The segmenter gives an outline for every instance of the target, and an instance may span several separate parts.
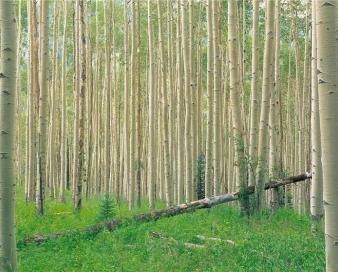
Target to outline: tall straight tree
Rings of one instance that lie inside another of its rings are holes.
[[[323,206],[322,202],[323,198],[323,189],[321,153],[320,134],[319,106],[318,95],[318,89],[317,66],[317,46],[316,11],[316,1],[312,1],[312,65],[311,69],[312,73],[311,85],[311,163],[312,161],[311,168],[312,177],[311,186],[311,190],[310,207],[311,215],[314,220],[318,220],[322,217],[323,213]]]
[[[36,122],[38,107],[38,103],[37,99],[39,95],[38,67],[38,52],[37,39],[38,35],[37,26],[37,10],[35,1],[28,1],[29,27],[29,72],[29,79],[30,87],[29,85],[28,104],[28,127],[27,146],[26,177],[27,177],[26,184],[26,200],[32,201],[35,195],[36,173],[36,157],[37,147]]]
[[[269,114],[271,90],[274,88],[274,70],[273,68],[274,64],[273,60],[275,37],[274,38],[275,28],[274,20],[275,14],[275,1],[266,1],[266,14],[265,37],[264,51],[263,68],[262,96],[261,105],[259,133],[258,154],[259,162],[256,176],[257,180],[256,185],[258,186],[256,191],[257,201],[257,209],[260,210],[263,208],[264,198],[264,185],[267,180],[268,174],[267,172],[268,168],[268,150]]]
[[[177,38],[176,46],[177,56],[177,87],[176,85],[177,91],[178,104],[177,119],[177,130],[178,134],[177,157],[177,191],[178,198],[177,196],[178,203],[182,203],[184,199],[184,173],[185,169],[184,152],[181,151],[184,149],[184,103],[183,80],[183,73],[182,50],[182,40],[181,31],[182,27],[181,20],[181,8],[182,0],[179,0],[179,4],[177,8],[177,26],[176,30]]]
[[[130,129],[129,106],[130,91],[129,88],[129,69],[130,71],[129,62],[129,43],[128,8],[128,0],[125,0],[124,3],[124,133],[123,137],[124,139],[124,176],[123,181],[124,185],[128,187],[130,168]]]
[[[110,75],[111,61],[110,63],[111,55],[110,50],[111,46],[110,41],[110,31],[111,26],[110,21],[111,21],[110,12],[110,0],[104,0],[104,11],[105,27],[104,26],[105,41],[105,89],[104,87],[105,93],[105,114],[104,123],[105,121],[104,129],[105,127],[104,136],[104,189],[105,193],[109,192],[110,168],[110,141],[109,143],[110,137],[110,115],[111,85]]]
[[[63,4],[64,6],[64,10],[63,17],[64,15],[63,28],[62,53],[61,68],[61,169],[60,184],[60,188],[59,195],[60,201],[64,202],[65,197],[64,195],[66,182],[67,180],[67,175],[66,171],[67,167],[66,163],[67,153],[67,117],[66,82],[66,45],[67,23],[68,12],[67,5],[68,1],[64,0]]]
[[[244,162],[245,143],[243,127],[243,123],[241,114],[240,99],[240,92],[241,88],[240,83],[240,74],[238,52],[238,42],[239,40],[237,28],[237,20],[238,16],[236,4],[236,0],[230,0],[228,3],[228,35],[229,57],[230,85],[230,96],[232,117],[233,129],[233,135],[235,143],[236,174],[236,181],[237,187],[244,188],[247,186],[246,174]],[[242,212],[247,212],[243,202],[241,202],[241,208]]]
[[[141,81],[140,60],[141,56],[140,47],[141,43],[140,34],[140,1],[136,0],[135,5],[135,36],[136,36],[135,40],[136,54],[135,59],[136,57],[135,64],[135,75],[136,81],[135,85],[136,105],[136,144],[137,148],[136,153],[136,201],[138,207],[142,206],[141,205],[141,176],[142,144],[142,110]]]
[[[168,128],[168,101],[167,92],[168,94],[167,85],[167,62],[165,56],[166,56],[165,52],[164,39],[162,24],[161,2],[162,1],[158,0],[157,6],[158,10],[158,18],[159,36],[158,34],[159,40],[159,48],[161,68],[161,74],[162,80],[161,78],[162,100],[162,128],[161,128],[163,140],[164,150],[164,169],[165,177],[164,175],[165,181],[164,183],[165,187],[165,193],[167,206],[170,206],[172,203],[172,198],[171,194],[172,188],[172,184],[171,169],[169,153]],[[188,192],[190,189],[190,187],[187,187]]]
[[[17,29],[17,42],[18,42],[16,55],[17,57],[16,70],[17,68],[16,75],[17,73],[16,82],[16,119],[20,119],[20,100],[21,80],[21,76],[19,72],[20,70],[21,57],[22,47],[21,49],[22,41],[22,31],[23,33],[22,24],[22,15],[21,17],[22,11],[21,13],[22,7],[22,0],[18,0],[18,6]],[[16,148],[16,156],[15,160],[17,169],[16,178],[17,180],[21,182],[22,178],[21,174],[21,167],[22,163],[21,156],[21,147],[20,138],[21,134],[20,131],[21,125],[20,127],[20,122],[16,122],[16,134],[15,138]]]
[[[135,0],[132,0],[131,3],[132,16],[131,31],[131,60],[130,79],[131,83],[130,94],[130,139],[129,137],[130,145],[130,153],[129,157],[130,163],[130,170],[128,182],[129,184],[128,188],[129,202],[129,210],[135,206],[136,172],[136,115],[136,111],[135,107],[136,103],[136,59],[137,52],[136,41],[136,4]]]
[[[218,32],[218,24],[219,10],[218,1],[214,0],[212,3],[212,16],[213,24],[212,28],[213,36],[213,53],[214,51],[213,60],[213,80],[214,84],[213,89],[214,94],[213,95],[214,99],[213,116],[214,123],[213,124],[213,167],[214,171],[213,182],[213,195],[218,195],[220,190],[221,174],[220,164],[221,158],[221,147],[220,149],[221,141],[221,103],[221,71],[220,52],[220,48],[219,44],[220,42],[220,38]]]
[[[255,185],[255,178],[253,166],[255,161],[257,160],[258,131],[259,113],[258,115],[259,107],[259,101],[260,101],[258,93],[259,71],[258,67],[259,61],[259,45],[258,41],[259,37],[259,0],[253,0],[253,13],[252,48],[252,62],[251,75],[252,73],[251,85],[250,120],[249,148],[249,157],[252,162],[251,168],[250,166],[249,171],[249,176],[248,185]]]
[[[196,178],[196,165],[198,152],[197,149],[197,142],[198,138],[197,128],[198,124],[197,103],[196,81],[195,72],[195,60],[194,56],[195,52],[194,51],[195,47],[194,32],[195,29],[194,24],[194,16],[195,12],[194,5],[194,0],[189,0],[189,62],[190,60],[189,67],[190,78],[191,108],[190,112],[191,126],[190,137],[191,153],[190,157],[192,166],[191,169],[192,173],[191,174],[191,198],[193,199],[195,198],[196,186],[195,182]]]
[[[278,178],[281,173],[281,165],[279,151],[280,142],[279,119],[278,120],[279,114],[280,100],[279,102],[280,94],[280,2],[275,0],[275,31],[276,39],[275,37],[274,68],[274,87],[271,91],[270,103],[269,124],[269,132],[270,136],[269,149],[269,177]],[[274,188],[272,191],[271,207],[274,212],[277,209],[279,204],[278,195],[278,189]]]
[[[156,174],[155,145],[156,138],[155,131],[155,97],[154,74],[154,65],[153,50],[152,15],[152,9],[151,0],[148,0],[147,4],[148,20],[147,28],[148,34],[148,61],[149,65],[148,78],[148,108],[149,120],[148,133],[149,137],[148,142],[148,173],[147,177],[148,177],[147,183],[148,189],[149,205],[151,209],[155,209],[155,184]]]
[[[334,0],[321,0],[316,2],[316,17],[317,51],[317,64],[318,82],[319,104],[321,136],[323,179],[323,199],[325,215],[325,234],[326,256],[326,271],[331,272],[338,271],[338,248],[337,244],[338,234],[338,213],[337,209],[338,205],[338,188],[337,184],[338,170],[338,146],[337,142],[338,124],[338,46],[338,42],[336,38],[338,19],[338,1]]]
[[[75,211],[78,212],[80,211],[82,204],[82,185],[86,176],[84,174],[85,172],[83,168],[85,159],[84,152],[84,138],[85,110],[86,83],[86,40],[85,35],[84,2],[83,0],[77,0],[77,4],[79,20],[78,22],[79,26],[78,30],[79,30],[78,34],[79,46],[80,65],[78,66],[80,70],[79,73],[80,86],[78,95],[79,99],[79,138],[77,139],[78,143],[78,160],[76,165],[77,169],[78,176],[76,178],[75,193],[74,197],[75,207]]]
[[[58,133],[56,133],[58,124],[56,116],[57,100],[58,95],[57,91],[59,70],[58,69],[58,52],[59,30],[60,19],[59,12],[59,2],[55,0],[54,4],[53,43],[52,61],[53,59],[52,71],[49,100],[50,106],[50,111],[49,126],[48,130],[49,134],[48,141],[48,149],[46,163],[46,183],[48,180],[47,188],[49,185],[50,192],[50,196],[54,199],[56,190],[55,185],[57,177],[57,156],[55,156],[57,143]]]
[[[15,137],[15,118],[15,108],[16,70],[16,22],[14,9],[15,5],[14,1],[4,0],[0,2],[0,65],[0,89],[1,93],[0,98],[0,128],[1,132],[0,137],[0,220],[0,271],[17,271],[16,250],[15,209],[15,180],[13,170],[13,153],[14,148],[13,141]]]
[[[39,24],[40,24],[40,71],[39,76],[40,86],[39,109],[39,134],[38,161],[40,173],[38,173],[38,177],[36,185],[36,204],[37,212],[40,216],[44,214],[44,199],[46,179],[46,155],[47,151],[46,147],[47,139],[47,123],[48,91],[47,73],[48,69],[48,0],[42,0],[41,3],[40,20]]]
[[[213,129],[213,33],[212,29],[213,25],[212,16],[212,0],[208,0],[207,3],[207,82],[208,104],[207,126],[206,145],[206,157],[205,190],[205,196],[212,196],[212,188],[211,183],[212,177],[212,151]]]

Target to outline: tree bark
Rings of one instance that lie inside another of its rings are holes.
[[[0,26],[1,30],[0,39],[0,49],[1,53],[0,70],[0,89],[1,93],[0,98],[0,128],[1,132],[0,137],[0,220],[0,271],[17,271],[15,216],[15,179],[13,169],[13,153],[14,148],[13,141],[15,138],[15,101],[16,79],[16,45],[17,41],[16,30],[16,22],[14,8],[15,2],[8,0],[4,0],[0,2]]]
[[[207,85],[208,105],[207,118],[206,141],[206,158],[205,181],[205,196],[212,196],[212,185],[211,181],[213,180],[212,169],[212,159],[213,153],[212,155],[213,125],[213,53],[214,55],[213,48],[213,33],[212,29],[213,25],[212,16],[212,0],[208,0],[207,3]]]
[[[260,118],[259,137],[258,152],[258,156],[259,160],[256,179],[256,184],[258,187],[256,194],[257,196],[257,210],[262,210],[264,203],[263,187],[266,180],[268,176],[268,132],[268,126],[270,101],[271,91],[274,87],[273,58],[275,37],[274,30],[275,25],[274,22],[274,18],[275,14],[274,10],[275,6],[275,1],[266,1],[266,19],[265,34],[264,57],[263,64],[262,101],[261,107]]]
[[[317,64],[319,103],[321,137],[323,178],[323,199],[325,215],[325,234],[326,256],[326,271],[331,272],[338,271],[338,214],[337,210],[338,204],[338,188],[337,184],[338,168],[338,147],[337,143],[338,123],[338,80],[337,76],[338,70],[338,49],[336,36],[338,24],[338,1],[334,0],[315,1],[317,6],[316,13],[317,51]]]
[[[310,207],[311,215],[314,220],[318,220],[322,217],[323,213],[323,189],[321,153],[321,147],[319,111],[318,88],[317,65],[317,48],[316,15],[316,11],[317,5],[316,1],[312,1],[312,65],[311,72],[312,70],[311,91],[311,163],[311,171],[312,175],[311,190]]]
[[[66,71],[67,73],[66,64],[66,46],[67,24],[68,11],[67,6],[68,1],[64,0],[63,5],[64,5],[64,9],[63,34],[62,49],[61,72],[61,167],[60,186],[59,197],[61,202],[64,202],[65,198],[64,194],[67,181],[67,172],[66,174],[67,165],[66,167],[67,161],[67,108],[66,85]]]
[[[248,185],[255,185],[255,172],[254,166],[257,159],[258,139],[258,131],[259,117],[258,113],[259,107],[259,96],[258,92],[259,72],[259,45],[258,41],[259,35],[259,0],[253,0],[253,18],[252,51],[252,68],[251,75],[252,73],[251,88],[251,100],[250,107],[251,111],[250,116],[250,124],[249,147],[249,158],[251,162],[251,166],[249,169],[249,176]]]

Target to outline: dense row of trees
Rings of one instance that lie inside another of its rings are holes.
[[[45,195],[65,201],[65,191],[72,191],[75,209],[80,210],[82,198],[100,193],[111,192],[118,198],[128,199],[130,206],[140,205],[141,198],[148,198],[150,206],[154,207],[156,199],[163,199],[168,205],[196,199],[198,157],[205,157],[205,195],[210,196],[256,184],[261,188],[257,194],[259,207],[263,207],[262,187],[269,177],[278,178],[310,169],[310,108],[311,91],[309,78],[311,66],[310,33],[311,6],[295,2],[268,1],[265,9],[257,0],[252,3],[244,1],[150,1],[146,2],[84,1],[28,1],[19,3],[17,8],[28,20],[20,20],[18,27],[21,46],[18,50],[21,71],[17,88],[17,113],[20,120],[17,129],[17,155],[18,181],[25,184],[26,201],[36,200],[38,212],[42,214]],[[304,185],[287,189],[287,197],[299,211],[305,211],[309,200],[308,187]],[[278,192],[266,197],[276,206]]]
[[[83,198],[110,193],[118,200],[127,199],[130,208],[141,205],[141,199],[148,199],[150,208],[154,209],[157,200],[163,200],[168,206],[197,199],[198,195],[212,196],[227,192],[243,190],[249,185],[256,185],[256,194],[251,204],[259,211],[268,206],[275,210],[280,205],[292,206],[302,214],[310,210],[314,219],[319,220],[323,215],[322,162],[328,185],[325,190],[327,215],[328,251],[328,267],[334,267],[336,226],[334,193],[337,187],[331,182],[336,177],[335,156],[335,114],[331,113],[335,106],[336,82],[336,60],[331,56],[336,49],[335,32],[336,1],[265,1],[265,5],[258,0],[248,1],[195,0],[141,1],[98,1],[76,0],[72,1],[20,0],[14,3],[3,0],[1,4],[1,56],[2,64],[0,78],[1,89],[0,136],[1,159],[0,202],[1,222],[6,221],[6,226],[1,226],[0,245],[6,264],[14,264],[14,253],[8,253],[4,245],[13,245],[12,189],[5,181],[11,180],[10,161],[14,157],[16,182],[23,186],[27,201],[35,201],[38,214],[43,215],[45,197],[65,202],[69,191],[72,195],[75,211],[80,212]],[[282,190],[264,193],[264,184],[270,179],[278,179],[306,171],[312,171],[312,184],[291,185]],[[13,122],[7,116],[17,119],[14,137],[6,136]],[[11,147],[15,137],[15,153],[8,157],[6,149]],[[248,204],[241,200],[241,208],[248,214]],[[15,44],[14,29],[17,29],[17,50]]]

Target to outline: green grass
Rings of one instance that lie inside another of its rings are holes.
[[[324,271],[324,236],[321,230],[317,235],[311,234],[311,220],[306,217],[297,215],[289,209],[281,209],[275,216],[256,216],[248,220],[240,216],[238,210],[225,205],[221,205],[209,210],[203,210],[190,214],[186,214],[142,224],[133,223],[128,226],[120,228],[112,233],[104,231],[93,237],[80,234],[36,245],[20,246],[19,251],[19,259],[20,271],[119,271],[233,271],[311,271]],[[83,210],[77,215],[73,215],[71,204],[63,204],[47,201],[47,215],[42,218],[35,216],[34,205],[26,205],[23,200],[19,198],[17,207],[18,217],[18,240],[36,233],[50,233],[63,230],[80,228],[91,225],[96,222],[100,203],[97,199],[85,201]],[[226,243],[213,241],[205,242],[199,240],[195,235],[201,235],[235,241],[235,247]],[[185,242],[203,244],[206,248],[198,249],[189,249],[184,246]],[[158,232],[170,238],[166,239],[155,238],[148,234],[153,231]],[[125,204],[120,207],[120,216],[130,215]],[[146,204],[141,209],[131,212],[136,213],[146,211]]]

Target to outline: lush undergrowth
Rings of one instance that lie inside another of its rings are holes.
[[[20,271],[131,271],[264,271],[324,271],[324,240],[322,230],[315,235],[311,233],[311,222],[309,218],[297,215],[292,210],[282,209],[274,216],[257,216],[248,220],[240,216],[237,209],[224,205],[212,209],[198,211],[192,214],[186,214],[143,224],[132,223],[111,233],[104,231],[95,236],[75,235],[71,237],[63,238],[38,245],[28,245],[19,247],[19,255]],[[47,214],[42,218],[35,216],[33,204],[26,205],[19,197],[17,206],[18,220],[17,228],[19,240],[36,233],[51,233],[64,230],[81,228],[97,222],[100,202],[96,199],[85,201],[83,211],[77,215],[73,215],[71,205],[52,202],[47,203]],[[204,242],[198,239],[197,235],[234,241],[234,246],[223,241],[212,241]],[[203,244],[205,248],[187,248],[183,243]],[[120,216],[130,215],[124,204],[118,212]],[[160,233],[163,238],[153,237],[152,232]],[[132,211],[134,213],[146,211],[145,205],[141,209]]]

